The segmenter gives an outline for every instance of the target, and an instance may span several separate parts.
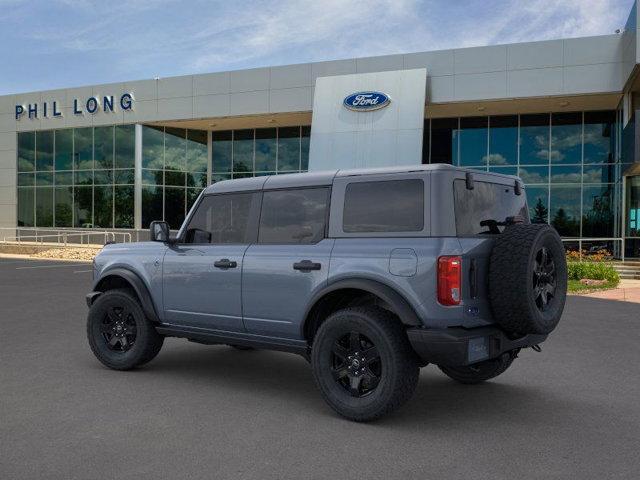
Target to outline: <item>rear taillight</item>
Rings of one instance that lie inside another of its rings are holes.
[[[443,256],[438,258],[438,273],[437,282],[438,300],[440,304],[448,306],[457,305],[460,303],[461,295],[461,257],[457,256]]]

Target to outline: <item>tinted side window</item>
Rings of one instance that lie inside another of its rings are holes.
[[[204,197],[190,221],[185,233],[185,243],[201,244],[206,243],[216,244],[249,243],[255,241],[255,219],[259,198],[258,194],[250,193],[211,195]]]
[[[408,179],[406,180],[398,180],[350,183],[346,188],[343,221],[343,231],[349,233],[376,232],[411,232],[424,230],[424,182],[419,179]]]
[[[259,231],[259,243],[294,244],[309,244],[316,243],[324,237],[329,197],[329,188],[310,188],[308,189],[299,189],[264,192]]]

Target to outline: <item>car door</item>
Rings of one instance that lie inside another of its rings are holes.
[[[300,338],[300,325],[312,293],[327,283],[330,256],[334,240],[326,238],[330,187],[313,187],[264,191],[259,227],[258,242],[247,249],[243,266],[243,315],[245,327],[249,333],[295,339]]]
[[[245,331],[242,320],[241,283],[243,260],[246,249],[256,239],[260,194],[242,192],[207,195],[202,198],[183,233],[183,239],[168,249],[163,261],[163,290],[165,323],[212,330]]]

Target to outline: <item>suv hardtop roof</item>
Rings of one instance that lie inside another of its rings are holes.
[[[486,172],[444,164],[433,164],[429,165],[399,166],[378,168],[333,170],[254,177],[221,181],[206,187],[205,194],[234,192],[241,191],[252,191],[264,189],[273,189],[320,186],[327,186],[332,185],[334,178],[371,175],[434,171],[469,172],[482,177],[496,177],[508,180],[514,181],[519,177],[492,172]]]

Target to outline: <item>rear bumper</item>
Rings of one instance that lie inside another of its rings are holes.
[[[511,339],[499,328],[490,326],[470,329],[460,328],[433,329],[411,328],[407,330],[409,340],[414,350],[421,358],[425,362],[446,366],[463,366],[498,357],[503,353],[512,350],[536,345],[546,340],[547,335],[530,334],[516,339]]]

